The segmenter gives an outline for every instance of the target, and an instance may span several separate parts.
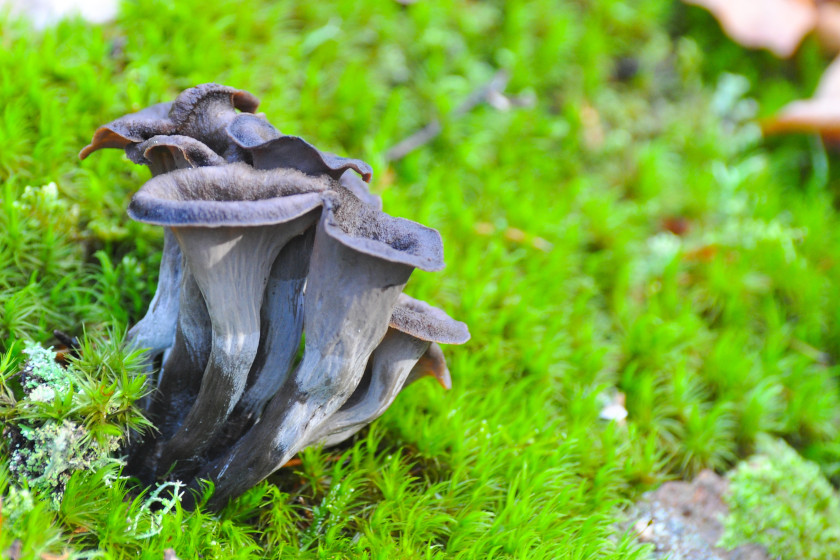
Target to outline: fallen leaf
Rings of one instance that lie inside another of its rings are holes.
[[[833,139],[840,137],[840,56],[831,63],[823,75],[815,93],[811,99],[794,101],[782,108],[778,115],[762,123],[765,133],[806,132],[817,132]]]
[[[814,0],[683,0],[684,2],[705,8],[717,19],[726,34],[738,43],[751,48],[764,48],[783,58],[788,58],[793,54],[806,34],[813,30],[817,22],[817,8]]]
[[[817,11],[818,15],[815,30],[820,44],[827,50],[832,53],[836,53],[840,52],[840,3],[834,2],[823,2],[818,5]]]

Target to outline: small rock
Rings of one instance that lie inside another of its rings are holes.
[[[757,545],[744,545],[730,551],[716,546],[723,533],[722,519],[728,514],[728,508],[722,497],[728,486],[727,480],[708,470],[703,470],[692,483],[679,481],[665,483],[657,491],[646,493],[631,511],[628,517],[631,521],[623,526],[624,530],[631,530],[640,542],[653,544],[655,548],[653,555],[655,559],[686,560],[767,560],[771,558],[763,548]]]

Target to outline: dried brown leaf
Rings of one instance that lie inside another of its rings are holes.
[[[817,10],[813,0],[684,0],[684,2],[702,7],[710,11],[719,22],[725,33],[738,43],[751,48],[764,48],[783,58],[790,57],[795,51],[805,35],[813,29],[817,22]]]
[[[817,132],[832,137],[840,137],[840,56],[832,62],[824,74],[814,95],[811,99],[794,101],[783,107],[779,114],[763,123],[765,133],[806,132]]]
[[[834,2],[823,2],[818,5],[816,28],[816,33],[820,43],[826,50],[832,53],[836,53],[840,52],[840,3]]]

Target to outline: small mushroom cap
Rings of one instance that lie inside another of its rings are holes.
[[[225,159],[220,156],[203,143],[191,137],[179,135],[157,135],[137,145],[131,150],[126,149],[130,159],[136,163],[145,164],[155,159],[168,156],[186,164],[179,167],[202,167],[226,164]],[[143,160],[134,160],[139,156]]]
[[[258,99],[248,92],[213,83],[208,83],[187,89],[180,94],[173,103],[169,115],[178,133],[198,139],[219,154],[239,159],[235,154],[236,148],[231,143],[226,131],[228,125],[237,115],[236,109],[247,112],[253,112],[259,104]]]
[[[322,152],[300,137],[283,135],[265,120],[254,115],[240,114],[227,127],[228,136],[241,148],[253,151],[259,150],[263,155],[265,163],[262,167],[279,168],[294,168],[310,175],[326,174],[337,180],[349,169],[356,171],[366,183],[372,179],[372,168],[362,160],[341,157],[327,152]]]
[[[298,217],[322,205],[325,192],[331,185],[329,179],[311,177],[295,170],[285,169],[258,171],[243,163],[233,163],[228,165],[177,170],[151,178],[134,196],[128,210],[129,216],[137,221],[166,226],[202,226],[206,227],[255,226],[283,223]]]
[[[409,220],[390,216],[364,203],[343,186],[336,185],[329,198],[325,198],[325,211],[322,217],[325,232],[344,245],[358,252],[392,262],[406,265],[428,271],[438,271],[444,268],[442,240],[438,231]]]
[[[453,319],[440,309],[404,294],[400,294],[397,304],[392,314],[389,326],[395,329],[424,341],[446,344],[463,344],[471,338],[466,324]]]
[[[156,135],[173,133],[175,127],[168,118],[173,102],[166,102],[153,105],[137,112],[128,114],[113,121],[97,129],[90,144],[83,148],[79,154],[79,158],[83,160],[94,151],[107,148],[117,148],[122,149],[132,143],[138,143]]]
[[[213,104],[219,103],[223,106],[249,113],[255,112],[259,104],[259,99],[247,91],[234,88],[214,83],[205,83],[185,90],[175,99],[169,112],[169,117],[176,126],[181,127],[192,121],[202,119],[212,119],[218,116],[209,110]]]
[[[268,142],[283,135],[270,123],[263,116],[248,114],[239,114],[230,123],[227,128],[227,133],[233,142],[234,142],[243,149],[252,150],[263,146]]]
[[[185,90],[172,102],[156,104],[140,111],[123,116],[97,129],[90,144],[81,150],[79,157],[84,159],[93,152],[105,148],[125,148],[133,143],[139,143],[157,135],[168,135],[181,134],[200,139],[220,153],[224,151],[224,142],[220,141],[218,128],[224,128],[230,119],[234,117],[236,109],[251,113],[258,107],[259,100],[249,92],[213,83],[207,83]]]

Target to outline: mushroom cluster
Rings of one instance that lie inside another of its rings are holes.
[[[205,84],[184,91],[175,99],[125,116],[99,128],[80,158],[102,148],[122,148],[132,162],[148,166],[153,176],[134,196],[127,211],[133,219],[165,228],[158,287],[145,317],[129,331],[130,345],[146,349],[150,368],[161,363],[156,389],[145,408],[159,430],[134,448],[128,465],[131,472],[147,482],[169,476],[191,481],[212,480],[216,489],[209,505],[217,508],[271,474],[300,450],[312,444],[338,444],[381,415],[404,387],[422,376],[433,375],[448,389],[449,375],[439,344],[461,344],[469,339],[467,327],[436,308],[401,293],[414,268],[435,272],[444,268],[440,233],[423,225],[382,213],[380,199],[366,189],[373,172],[365,162],[322,152],[301,138],[282,134],[256,111],[258,100],[248,92],[215,84]]]

